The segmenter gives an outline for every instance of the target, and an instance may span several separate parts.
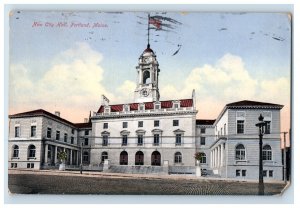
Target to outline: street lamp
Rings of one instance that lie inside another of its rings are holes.
[[[261,113],[260,116],[258,118],[259,122],[255,125],[258,127],[259,127],[259,186],[258,184],[259,191],[258,195],[264,195],[264,189],[263,172],[263,168],[262,151],[262,144],[263,136],[265,128],[270,121],[264,121],[264,118]]]

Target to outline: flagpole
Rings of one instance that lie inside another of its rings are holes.
[[[150,23],[150,13],[148,13],[148,43],[147,48],[150,48],[149,39]]]

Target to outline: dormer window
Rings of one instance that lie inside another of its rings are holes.
[[[110,113],[110,106],[105,106],[104,111],[104,113]]]
[[[154,109],[157,110],[161,109],[161,105],[160,102],[155,102],[154,105]]]
[[[178,109],[180,106],[180,102],[178,101],[173,101],[173,107],[174,109]]]
[[[139,111],[144,111],[145,109],[145,107],[143,103],[142,103],[140,104],[139,105]]]
[[[124,110],[124,112],[128,112],[129,110],[129,105],[125,104],[123,108]]]

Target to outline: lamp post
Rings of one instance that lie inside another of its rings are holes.
[[[264,121],[264,118],[261,113],[260,116],[258,118],[259,122],[255,125],[258,127],[259,127],[259,183],[258,187],[259,191],[258,194],[260,195],[264,195],[264,189],[263,172],[263,167],[262,150],[262,146],[263,142],[262,141],[263,139],[264,129],[269,121]]]

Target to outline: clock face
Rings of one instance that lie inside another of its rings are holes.
[[[149,95],[149,91],[145,88],[141,90],[141,95],[145,97],[147,97]]]
[[[149,63],[150,63],[151,60],[150,57],[145,57],[144,60],[144,62]]]

